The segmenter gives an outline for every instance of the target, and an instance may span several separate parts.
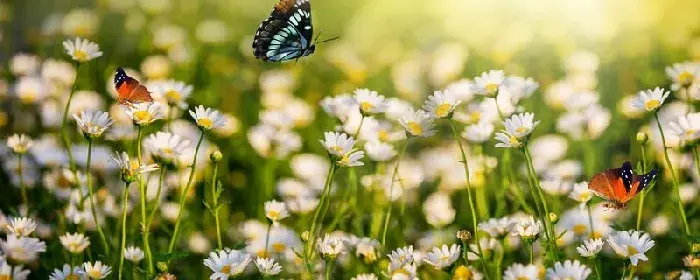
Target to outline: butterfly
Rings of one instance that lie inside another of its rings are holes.
[[[310,55],[315,52],[316,46],[312,41],[313,31],[311,20],[310,4],[309,0],[280,0],[275,6],[269,17],[260,24],[255,35],[252,45],[255,57],[264,61],[281,62],[297,59],[301,57]]]
[[[631,200],[634,196],[650,185],[657,175],[657,170],[653,170],[647,174],[637,175],[633,173],[631,162],[627,161],[619,168],[615,168],[606,170],[595,175],[589,183],[588,188],[601,197],[609,202],[604,205],[609,208],[620,209],[625,208],[627,202]]]
[[[141,84],[135,79],[127,75],[125,71],[121,68],[117,68],[116,73],[114,77],[114,84],[118,94],[118,103],[128,105],[138,103],[149,102],[153,101],[151,94],[146,87]]]

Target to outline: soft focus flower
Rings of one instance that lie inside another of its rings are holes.
[[[198,105],[193,112],[191,109],[189,112],[192,117],[196,122],[199,127],[204,130],[209,130],[218,128],[224,126],[226,121],[219,111],[211,108],[206,108],[202,105]]]
[[[572,189],[570,193],[569,192],[569,197],[574,200],[583,204],[587,203],[594,197],[594,193],[588,187],[588,182],[583,181],[585,182],[576,183],[574,184]]]
[[[522,218],[515,222],[514,226],[512,231],[513,235],[517,235],[527,240],[532,240],[537,237],[537,236],[542,230],[544,228],[540,220],[536,220],[533,216],[527,216],[526,218]]]
[[[387,110],[388,105],[385,100],[385,96],[379,95],[376,91],[372,91],[368,89],[357,89],[354,95],[355,101],[359,106],[360,110],[363,115],[370,115],[375,114],[382,113]]]
[[[81,253],[91,244],[88,237],[81,233],[66,233],[59,238],[61,243],[67,251],[73,254],[77,254]]]
[[[195,33],[197,38],[200,42],[212,44],[216,44],[226,42],[229,38],[230,34],[229,29],[227,24],[222,21],[218,20],[213,20],[205,20],[201,22],[197,25]]]
[[[684,87],[690,86],[695,80],[698,75],[700,75],[700,63],[694,62],[685,62],[683,63],[674,63],[673,65],[666,67],[665,71],[668,78],[670,78],[673,82],[672,88],[674,91]]]
[[[134,263],[137,263],[141,261],[144,257],[144,252],[138,247],[132,246],[128,246],[130,247],[125,248],[124,257],[125,259],[130,261]]]
[[[255,263],[258,270],[262,275],[267,276],[273,276],[279,274],[282,270],[282,268],[274,259],[270,258],[261,258],[259,257],[255,259]]]
[[[365,150],[368,156],[371,160],[380,162],[384,161],[388,161],[392,159],[397,153],[392,145],[390,144],[378,141],[372,141],[365,143]]]
[[[477,242],[481,242],[479,244],[483,253],[483,259],[489,259],[493,255],[495,251],[499,251],[502,250],[500,243],[495,238],[483,237]],[[476,244],[469,244],[469,250],[467,253],[467,258],[472,261],[482,258],[479,254],[479,250]]]
[[[497,132],[495,135],[495,139],[499,142],[497,143],[496,143],[495,147],[502,148],[517,148],[522,147],[523,143],[516,137],[505,133],[503,132]]]
[[[135,125],[139,126],[148,125],[152,123],[157,120],[164,118],[163,109],[160,103],[154,102],[141,102],[143,103],[133,104],[127,107],[126,113],[133,121]]]
[[[553,268],[548,268],[546,274],[547,279],[558,280],[585,280],[591,273],[591,269],[580,263],[579,260],[570,261],[572,260],[566,260],[563,264],[560,262],[556,262]]]
[[[461,136],[469,141],[473,143],[482,143],[489,140],[494,131],[494,127],[492,124],[485,122],[479,122],[479,123],[466,126],[464,131],[462,132]]]
[[[38,254],[46,251],[46,244],[42,241],[36,238],[22,237],[16,237],[13,235],[8,235],[5,241],[0,240],[0,245],[5,258],[13,261],[17,263],[24,264],[32,262],[38,259]]]
[[[190,145],[190,141],[182,139],[179,135],[166,132],[159,132],[149,135],[144,142],[144,146],[154,159],[156,162],[171,163],[175,162],[180,155],[183,154]]]
[[[204,265],[210,268],[213,273],[210,277],[211,280],[226,280],[230,277],[234,277],[240,275],[245,269],[251,260],[250,254],[237,250],[224,249],[216,252],[211,252],[208,258],[204,260]]]
[[[507,268],[504,272],[503,277],[504,280],[536,280],[540,279],[539,276],[539,268],[535,265],[524,265],[519,263],[515,263]]]
[[[276,224],[281,220],[289,216],[289,212],[287,210],[286,204],[275,200],[270,200],[272,201],[265,202],[264,206],[265,212],[266,217],[270,220],[275,224]]]
[[[351,278],[351,280],[379,280],[379,279],[375,274],[371,273],[368,273],[364,274],[359,274]]]
[[[85,39],[80,38],[76,38],[73,41],[69,40],[64,41],[63,45],[67,54],[74,60],[81,63],[87,62],[94,59],[102,56],[103,54],[100,50],[98,45]]]
[[[90,279],[104,279],[113,272],[111,267],[104,264],[100,261],[96,261],[93,265],[91,262],[86,262],[83,264],[84,272],[83,270],[84,275]]]
[[[158,170],[159,166],[157,164],[143,165],[139,164],[139,160],[130,160],[129,155],[125,152],[120,153],[122,154],[116,153],[112,156],[112,160],[116,163],[121,170],[122,176],[122,180],[126,182],[133,182],[136,180],[135,176],[139,174],[145,173],[153,171]]]
[[[653,247],[655,243],[648,234],[641,231],[619,231],[609,236],[607,241],[619,256],[625,258],[629,258],[632,265],[637,266],[639,260],[647,261],[648,259],[645,253]]]
[[[170,60],[166,57],[161,55],[156,55],[147,57],[143,60],[140,67],[142,72],[146,78],[153,80],[158,80],[167,78],[170,74],[171,70],[171,64]]]
[[[10,279],[15,280],[27,280],[31,270],[24,270],[22,265],[14,266],[14,267],[10,265],[0,257],[0,271],[0,278]]]
[[[519,139],[523,139],[529,135],[539,123],[539,121],[534,121],[534,113],[521,113],[519,114],[515,114],[508,118],[503,121],[506,133]]]
[[[99,17],[91,10],[82,8],[78,8],[72,10],[65,15],[62,20],[61,29],[64,35],[69,36],[75,36],[90,37],[95,34],[99,27]]]
[[[340,166],[347,167],[361,166],[365,164],[359,161],[364,157],[364,151],[355,151],[354,145],[357,141],[352,137],[344,133],[330,132],[326,132],[324,135],[325,139],[320,141],[323,146],[328,152],[331,155],[336,159],[336,163]]]
[[[488,72],[484,72],[478,77],[474,77],[473,90],[477,93],[488,96],[492,96],[496,94],[502,84],[505,80],[505,76],[504,71],[500,70],[491,70]]]
[[[181,109],[187,108],[187,104],[186,101],[191,94],[193,90],[193,86],[180,81],[169,79],[169,80],[157,82],[151,88],[154,92],[154,98],[157,98],[159,100],[163,100],[170,106],[175,106]]]
[[[700,113],[690,113],[686,115],[682,115],[678,117],[677,121],[672,121],[668,123],[670,127],[669,132],[674,135],[678,136],[679,139],[683,141],[692,142],[700,139]]]
[[[670,92],[666,91],[662,88],[656,87],[655,89],[651,90],[652,89],[641,91],[637,94],[636,99],[632,101],[632,105],[637,108],[645,110],[649,112],[655,111],[664,103]]]
[[[483,275],[471,266],[470,266],[461,265],[456,268],[455,269],[452,278],[452,280],[479,280],[483,279]]]
[[[443,92],[435,91],[425,102],[422,108],[431,115],[436,118],[447,118],[451,117],[455,109],[462,102],[459,100],[457,100],[455,96],[448,90]]]
[[[64,264],[61,269],[56,268],[50,276],[49,275],[49,280],[84,280],[85,278],[83,269],[79,266],[72,267],[68,264]]]
[[[15,87],[15,95],[22,103],[27,104],[34,104],[38,102],[43,100],[47,96],[49,92],[49,88],[43,78],[31,76],[23,76],[19,78],[19,79]]]
[[[25,217],[19,217],[17,218],[12,218],[7,226],[7,231],[17,237],[26,237],[33,233],[36,228],[37,224],[33,219]]]
[[[14,153],[19,154],[24,154],[33,146],[34,142],[30,137],[24,134],[14,134],[7,139],[7,147],[11,149]]]
[[[85,136],[91,138],[95,138],[99,137],[112,125],[114,121],[110,118],[108,113],[101,111],[85,111],[72,115]]]
[[[453,244],[449,248],[446,244],[441,247],[434,247],[432,251],[426,254],[424,261],[429,264],[433,266],[437,269],[441,269],[448,266],[452,265],[461,255],[460,245]]]
[[[513,227],[517,224],[518,220],[514,219],[510,217],[504,217],[500,218],[492,218],[484,222],[480,222],[478,225],[479,230],[481,230],[487,233],[492,237],[496,238],[500,238],[505,236],[510,233]]]
[[[413,136],[424,137],[429,137],[435,134],[435,130],[434,119],[426,111],[420,110],[415,111],[412,109],[405,112],[403,116],[399,120],[399,121],[409,134]]]
[[[601,251],[604,244],[603,240],[599,238],[595,238],[597,239],[592,239],[584,240],[582,245],[578,246],[576,249],[579,254],[583,257],[587,257],[588,258],[592,257],[596,257],[599,252]]]
[[[323,238],[318,238],[316,242],[316,248],[319,253],[326,259],[335,259],[340,254],[345,253],[345,244],[340,238],[326,234]]]
[[[426,222],[431,225],[437,227],[441,227],[450,224],[454,221],[456,215],[456,211],[453,207],[450,198],[446,193],[442,192],[435,192],[426,198],[425,202],[423,204],[423,211],[426,217]]]

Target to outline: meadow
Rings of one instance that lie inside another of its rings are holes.
[[[564,1],[388,0],[329,1],[311,0],[315,53],[285,62],[262,61],[252,48],[257,28],[279,1],[96,0],[0,1],[0,280],[62,279],[356,279],[700,279],[700,16],[700,2],[685,0]]]

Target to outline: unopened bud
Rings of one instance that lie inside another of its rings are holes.
[[[552,212],[550,213],[549,214],[549,218],[550,222],[555,223],[556,223],[560,220],[559,219],[558,215]]]
[[[309,233],[310,235],[309,231],[305,231],[301,234],[301,238],[303,242],[307,242],[309,239]]]
[[[638,132],[640,133],[637,133],[636,139],[639,144],[643,145],[647,143],[649,138],[647,134],[643,132]]]
[[[692,252],[693,254],[697,254],[700,253],[700,243],[695,243],[693,244],[692,245]]]
[[[223,155],[218,149],[214,151],[210,154],[210,157],[211,161],[216,163],[221,161],[223,157]]]
[[[471,239],[471,233],[467,230],[459,230],[456,235],[458,239],[459,239],[464,242],[465,242]]]
[[[166,262],[158,262],[156,265],[159,271],[166,272],[167,272],[168,268],[168,266]]]

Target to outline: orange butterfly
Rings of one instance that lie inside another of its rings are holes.
[[[136,79],[128,76],[125,71],[121,68],[117,68],[114,80],[115,87],[118,93],[118,102],[121,104],[128,105],[136,103],[148,102],[152,102],[153,100],[147,88],[139,83]]]
[[[609,202],[604,205],[609,208],[620,209],[625,208],[627,202],[629,201],[637,194],[645,188],[649,186],[652,181],[656,178],[657,170],[653,170],[647,174],[641,175],[633,174],[631,162],[627,161],[619,168],[609,169],[595,175],[589,183],[588,188],[602,198]]]

